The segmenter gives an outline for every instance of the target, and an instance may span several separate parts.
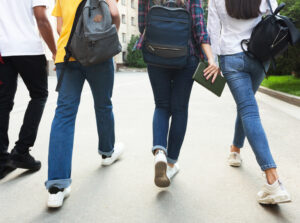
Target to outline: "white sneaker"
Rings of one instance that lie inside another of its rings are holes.
[[[179,172],[180,168],[179,169],[179,165],[177,162],[174,166],[174,167],[167,166],[167,176],[169,179],[170,180]]]
[[[64,189],[63,191],[59,191],[59,189],[57,188],[53,188],[53,189],[58,191],[55,193],[51,193],[51,188],[49,191],[48,203],[47,204],[49,208],[58,208],[62,206],[65,198],[69,197],[71,191],[71,187],[69,185],[69,187]]]
[[[228,158],[228,162],[230,166],[236,167],[240,167],[242,163],[242,160],[240,154],[236,152],[230,152],[230,154]]]
[[[283,186],[281,182],[278,180],[271,185],[267,183],[266,183],[261,190],[261,191],[258,192],[257,197],[257,201],[262,204],[275,204],[291,202],[291,199],[289,194]]]
[[[156,153],[155,158],[155,177],[154,181],[156,186],[161,187],[168,187],[170,184],[170,180],[167,176],[166,171],[167,173],[167,161],[165,153],[161,150],[160,150]]]
[[[115,145],[113,154],[109,157],[102,159],[102,165],[104,166],[108,166],[112,164],[120,158],[124,151],[124,144],[120,143],[116,143]]]

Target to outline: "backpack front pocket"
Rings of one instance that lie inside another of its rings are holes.
[[[166,58],[173,58],[185,56],[187,55],[187,47],[182,46],[178,46],[164,45],[152,43],[146,42],[145,45],[147,51],[155,55]]]

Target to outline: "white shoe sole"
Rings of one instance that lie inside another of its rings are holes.
[[[155,165],[155,177],[154,181],[156,186],[164,188],[164,187],[168,187],[170,185],[170,181],[166,174],[167,168],[167,163],[163,162],[157,162]]]
[[[258,202],[261,204],[274,204],[287,203],[291,202],[291,199],[289,195],[280,195],[282,196],[270,197],[269,197],[265,199],[259,199],[258,197]]]
[[[241,166],[241,162],[230,162],[229,160],[229,165],[233,167],[240,167]]]

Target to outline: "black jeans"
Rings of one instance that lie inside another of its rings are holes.
[[[38,128],[43,112],[48,95],[48,83],[46,63],[46,59],[44,55],[39,55],[37,56],[19,56],[3,57],[4,64],[0,63],[0,159],[5,159],[8,155],[9,140],[8,136],[9,116],[14,104],[14,99],[17,87],[18,73],[21,76],[29,92],[31,99],[26,110],[23,122],[15,148],[20,152],[26,152],[29,148],[33,146],[37,135]]]

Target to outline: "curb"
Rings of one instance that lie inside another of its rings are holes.
[[[286,102],[290,104],[296,105],[296,106],[300,107],[300,97],[296,96],[281,92],[277,91],[264,87],[260,86],[258,90],[258,91],[273,97]]]

